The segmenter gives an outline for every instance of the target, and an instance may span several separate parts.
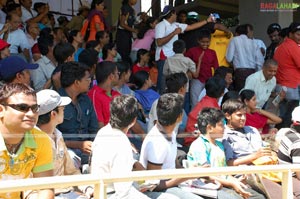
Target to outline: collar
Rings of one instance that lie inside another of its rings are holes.
[[[164,19],[163,18],[163,22],[166,24],[164,25],[172,25],[168,20]]]
[[[23,140],[24,146],[24,147],[29,148],[33,148],[33,149],[37,148],[37,145],[34,138],[33,134],[30,132],[35,130],[36,129],[32,129],[31,131],[27,131],[24,136],[24,142]],[[4,139],[1,133],[0,134],[0,151],[7,151],[6,145],[5,144]]]

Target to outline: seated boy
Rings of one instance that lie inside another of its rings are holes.
[[[148,170],[175,169],[175,162],[177,151],[176,135],[174,131],[175,127],[181,122],[182,118],[183,98],[181,95],[173,93],[169,93],[161,96],[158,101],[157,106],[157,122],[155,125],[147,135],[143,142],[140,157],[140,161],[144,167]],[[166,180],[160,180],[160,184],[156,187],[155,191],[165,192],[173,194],[181,198],[197,199],[202,198],[194,194],[186,191],[176,186],[182,182],[188,179],[164,179]]]
[[[210,165],[212,167],[222,167],[227,166],[225,158],[224,147],[222,143],[216,139],[223,138],[224,128],[224,115],[221,110],[214,108],[204,108],[198,115],[197,121],[197,125],[201,134],[191,145],[187,157],[189,164],[193,167],[195,167],[206,164]],[[218,198],[231,198],[231,199],[244,197],[242,198],[264,198],[264,196],[247,187],[247,186],[237,179],[229,175],[230,176],[210,177],[210,179],[219,181],[223,186],[218,192]]]

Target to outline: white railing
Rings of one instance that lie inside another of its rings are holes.
[[[28,179],[4,181],[0,181],[0,193],[14,192],[19,191],[50,188],[58,188],[79,185],[95,185],[94,199],[106,199],[106,185],[115,182],[150,180],[158,179],[179,178],[189,178],[207,176],[237,174],[264,173],[267,171],[272,172],[283,172],[282,186],[283,192],[282,199],[288,199],[293,198],[292,181],[292,171],[300,171],[300,165],[279,165],[257,166],[242,166],[232,167],[210,168],[193,168],[185,169],[163,170],[139,171],[133,172],[129,174],[119,175],[108,175],[100,177],[97,177],[90,174],[82,175],[51,177]]]

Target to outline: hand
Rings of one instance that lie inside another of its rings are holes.
[[[270,152],[272,152],[270,147],[263,147],[259,149],[256,153],[257,158],[265,156],[272,156],[272,153]]]
[[[178,27],[174,30],[174,32],[176,35],[181,33],[182,31],[182,29]]]
[[[88,198],[92,198],[94,193],[94,189],[92,187],[88,187],[87,189],[86,187],[85,196],[87,196]]]
[[[202,62],[202,59],[204,55],[205,51],[202,51],[202,52],[199,57],[198,60],[199,63]]]
[[[238,180],[237,180],[233,182],[233,184],[232,188],[240,195],[244,198],[246,199],[250,197],[251,196],[252,196],[250,192],[245,191],[244,189],[247,189],[247,186],[243,183]]]
[[[210,14],[206,21],[209,22],[216,22],[213,20],[213,16]]]
[[[10,29],[10,25],[11,24],[8,23],[4,24],[4,25],[1,31],[1,32],[5,33],[6,32]]]
[[[92,153],[91,152],[92,141],[82,141],[81,144],[80,150],[84,153],[88,154]]]

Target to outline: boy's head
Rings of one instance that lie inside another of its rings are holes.
[[[226,84],[225,80],[219,77],[210,77],[206,82],[205,87],[206,91],[206,95],[213,98],[219,98],[223,95]]]
[[[113,128],[122,129],[126,128],[130,128],[134,124],[138,114],[138,103],[135,97],[128,95],[120,95],[122,96],[115,97],[110,104],[110,123]]]
[[[143,71],[139,71],[134,74],[133,75],[132,82],[135,86],[137,90],[140,90],[143,86],[147,84],[147,86],[149,89],[152,85],[152,83],[148,72],[141,70]]]
[[[226,100],[222,106],[222,111],[224,112],[228,127],[231,128],[235,129],[242,128],[245,126],[246,116],[246,105],[242,102],[240,100],[234,99],[228,99],[227,102]]]
[[[198,37],[198,43],[200,47],[201,48],[205,50],[206,49],[209,47],[211,38],[211,32],[209,30],[205,29],[204,29],[200,31],[199,30]]]
[[[173,44],[173,51],[177,54],[182,54],[184,53],[186,49],[186,45],[184,41],[182,40],[176,40]]]
[[[170,93],[178,93],[182,95],[185,95],[188,79],[185,73],[181,72],[182,73],[176,73],[169,75],[166,79],[166,84],[167,92]]]
[[[62,63],[70,61],[74,61],[74,57],[75,49],[70,43],[66,43],[60,42],[62,43],[58,43],[54,48],[53,53],[55,58],[58,63],[58,64],[62,64]]]
[[[165,126],[169,126],[179,122],[180,121],[181,121],[182,114],[183,104],[184,99],[183,96],[176,93],[166,93],[168,94],[164,94],[159,98],[157,106],[157,111],[158,121],[160,125]]]
[[[116,63],[115,63],[108,61],[104,61],[99,63],[98,63],[96,67],[96,79],[98,83],[99,84],[103,83],[107,81],[111,81],[113,85],[114,84],[117,83],[119,79],[119,74]]]
[[[208,133],[215,138],[219,138],[223,137],[224,127],[224,117],[225,117],[222,111],[218,109],[214,108],[204,108],[198,115],[197,119],[197,123],[199,131],[204,135]]]

